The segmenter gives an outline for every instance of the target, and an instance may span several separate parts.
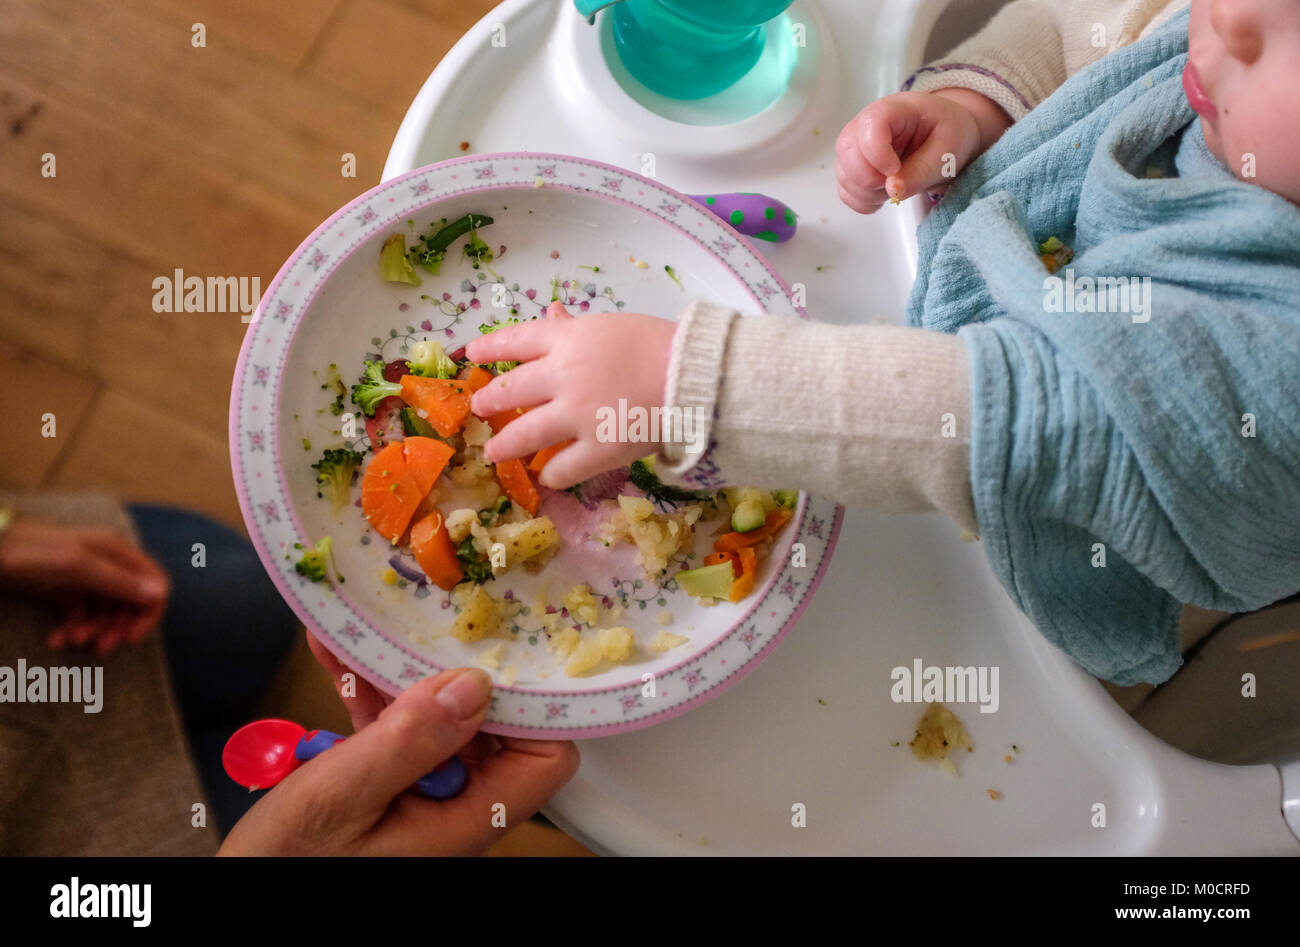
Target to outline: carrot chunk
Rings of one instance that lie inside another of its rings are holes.
[[[428,494],[454,454],[454,448],[442,441],[428,437],[410,436],[403,441],[407,473],[415,477],[422,499]]]
[[[766,514],[764,525],[748,532],[730,532],[722,534],[715,539],[714,546],[715,551],[735,551],[748,546],[752,546],[780,531],[794,514],[787,508],[779,506]]]
[[[494,434],[499,433],[501,429],[514,420],[531,410],[531,408],[514,408],[491,415],[484,419],[490,426]]]
[[[512,502],[516,503],[531,515],[536,515],[540,504],[540,497],[521,459],[515,458],[494,465],[496,476],[503,490]]]
[[[732,581],[729,597],[730,602],[737,602],[748,596],[754,587],[757,568],[757,554],[752,546],[743,546],[738,549],[738,559],[741,570],[740,575]]]
[[[471,393],[475,392],[486,386],[495,376],[487,370],[477,365],[472,365],[462,372],[460,378],[464,381],[466,386]]]
[[[533,457],[527,468],[534,473],[540,473],[547,463],[557,454],[574,443],[576,439],[568,439],[563,442],[539,450]]]
[[[447,530],[441,512],[434,512],[417,521],[410,529],[411,549],[420,567],[434,584],[445,590],[450,590],[463,579],[463,572]]]
[[[397,441],[389,444],[373,457],[367,466],[362,478],[362,511],[372,528],[391,543],[397,544],[424,495],[420,492],[418,480],[409,473],[403,442]]]
[[[438,434],[449,437],[459,432],[469,415],[471,394],[465,381],[457,379],[440,379],[409,375],[404,375],[401,379],[402,399],[431,424]]]

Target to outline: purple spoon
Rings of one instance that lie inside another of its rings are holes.
[[[687,195],[691,199],[700,204],[743,234],[761,240],[778,243],[787,241],[795,235],[797,228],[797,215],[783,202],[762,194],[737,192],[713,195]]]

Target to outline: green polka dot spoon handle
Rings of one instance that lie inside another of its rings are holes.
[[[728,193],[713,195],[687,195],[731,225],[742,234],[758,239],[776,243],[785,242],[794,236],[797,228],[797,216],[786,204],[765,195],[753,193]]]

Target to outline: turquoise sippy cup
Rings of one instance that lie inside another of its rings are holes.
[[[612,6],[612,33],[617,53],[630,74],[652,91],[675,99],[688,100],[711,96],[733,85],[753,68],[763,53],[767,22],[780,15],[793,0],[574,0],[578,11],[588,18],[607,6]]]

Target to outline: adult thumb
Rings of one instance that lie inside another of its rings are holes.
[[[343,821],[372,818],[387,809],[393,800],[471,740],[490,707],[491,678],[480,669],[454,668],[412,685],[363,730],[317,757],[310,765],[317,771],[313,775],[318,801]]]

